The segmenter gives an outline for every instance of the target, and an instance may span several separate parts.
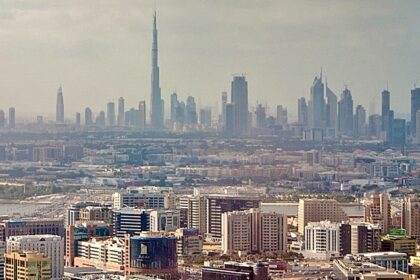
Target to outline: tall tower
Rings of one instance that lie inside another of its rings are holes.
[[[58,89],[57,95],[56,112],[56,123],[64,123],[64,102],[63,97],[62,88],[61,85]]]
[[[157,129],[163,129],[163,103],[161,97],[161,91],[159,77],[158,54],[158,38],[156,18],[156,10],[153,17],[153,31],[152,54],[152,62],[151,85],[151,107],[150,111],[151,123],[151,128],[156,130]]]
[[[120,97],[118,101],[118,111],[117,122],[118,126],[123,126],[125,122],[124,120],[125,114],[125,101],[123,97]]]
[[[248,134],[248,128],[249,130],[248,121],[249,112],[248,107],[248,84],[244,76],[235,76],[231,84],[231,101],[234,105],[235,109],[234,108],[235,114],[235,131],[236,135],[241,136]]]

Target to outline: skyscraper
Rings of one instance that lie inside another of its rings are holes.
[[[282,105],[278,105],[277,108],[277,121],[276,119],[277,124],[283,127],[287,126],[288,122],[288,117],[287,108],[283,107]]]
[[[338,108],[338,129],[341,134],[348,135],[352,135],[353,133],[353,101],[352,96],[350,90],[346,87],[341,96],[341,100],[339,101]]]
[[[326,82],[326,96],[327,100],[326,109],[326,120],[327,136],[332,137],[330,138],[335,138],[337,133],[337,96],[328,86]]]
[[[359,105],[356,108],[356,112],[354,118],[354,128],[355,136],[359,137],[364,136],[365,136],[367,132],[366,119],[366,111],[363,106]]]
[[[88,107],[86,107],[85,110],[85,125],[92,125],[93,123],[93,117],[92,110]]]
[[[221,96],[222,106],[222,126],[224,127],[226,124],[226,106],[228,101],[227,92],[222,92]]]
[[[197,124],[197,116],[196,105],[194,97],[190,96],[188,96],[186,102],[186,118],[187,124],[193,127],[194,126]]]
[[[139,109],[138,107],[139,113],[139,127],[141,130],[145,130],[146,128],[146,102],[144,101],[140,101],[139,104]]]
[[[124,125],[125,109],[125,101],[123,97],[120,97],[118,101],[118,111],[117,122],[118,126],[122,126]]]
[[[306,100],[304,97],[300,97],[302,98],[298,99],[298,123],[302,125],[307,125],[308,123],[308,107],[307,105]]]
[[[56,123],[63,124],[64,122],[64,103],[62,89],[61,85],[58,89],[57,95],[56,110]]]
[[[420,108],[420,88],[416,88],[412,90],[411,91],[411,132],[414,136],[416,132],[416,113]]]
[[[114,126],[115,124],[115,104],[113,102],[109,102],[107,105],[107,125],[110,126]]]
[[[325,128],[325,108],[326,106],[324,96],[324,85],[322,81],[322,72],[320,77],[315,77],[312,87],[310,89],[310,99],[308,109],[308,119],[309,125],[311,129],[318,128],[322,128],[321,129]]]
[[[262,104],[258,104],[255,110],[256,122],[256,128],[261,129],[265,128],[266,124],[266,109]]]
[[[80,125],[81,123],[81,115],[78,111],[75,116],[75,123],[76,125]]]
[[[4,128],[6,124],[5,121],[5,112],[2,110],[0,110],[0,128]]]
[[[249,113],[248,108],[248,85],[245,76],[235,76],[231,84],[231,101],[234,105],[235,109],[235,134],[239,136],[247,135],[249,126],[248,123],[248,117]]]
[[[14,129],[15,127],[15,109],[14,107],[10,107],[9,110],[9,128]]]
[[[382,91],[381,96],[382,105],[381,118],[382,122],[381,127],[381,132],[382,130],[385,134],[385,139],[388,143],[389,142],[391,141],[392,133],[391,128],[392,130],[392,120],[390,120],[390,93],[387,89]]]
[[[176,109],[178,105],[178,101],[177,94],[176,92],[173,92],[170,97],[170,115],[171,125],[173,125],[175,123],[176,119]]]
[[[151,128],[155,130],[163,129],[163,102],[161,98],[161,91],[159,77],[158,54],[158,36],[156,20],[156,11],[153,17],[153,31],[152,54],[152,62],[151,85],[151,108],[150,112],[151,120]]]

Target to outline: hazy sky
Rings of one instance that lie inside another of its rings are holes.
[[[170,93],[175,89],[182,99],[191,94],[196,97],[197,104],[215,106],[224,90],[230,91],[230,82],[234,73],[245,73],[248,79],[250,106],[254,106],[258,100],[272,109],[278,104],[286,105],[293,117],[297,109],[297,97],[302,96],[308,97],[310,85],[322,66],[330,87],[339,95],[346,83],[352,92],[355,105],[363,104],[368,111],[370,101],[375,101],[376,112],[380,109],[379,96],[388,81],[391,94],[391,106],[399,113],[409,113],[409,92],[420,73],[420,1],[318,1],[206,0],[158,0],[157,4],[159,39],[159,58],[162,94],[168,107]],[[15,106],[18,113],[52,115],[55,111],[57,86],[62,82],[67,118],[73,118],[73,113],[89,106],[95,111],[104,110],[108,101],[116,102],[119,96],[125,97],[127,107],[137,106],[138,101],[145,99],[149,107],[152,15],[155,1],[103,0],[52,0],[48,1],[26,0],[0,0],[0,109]]]

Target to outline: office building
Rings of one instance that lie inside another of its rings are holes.
[[[332,223],[328,221],[323,221],[319,222],[309,222],[305,227],[305,232],[304,236],[305,242],[305,247],[304,256],[307,258],[324,259],[328,259],[340,256],[341,241],[341,237],[340,232],[341,223]]]
[[[210,128],[212,123],[212,112],[210,107],[208,107],[200,109],[200,123],[203,128]]]
[[[261,104],[257,104],[257,106],[255,110],[256,122],[256,128],[258,129],[262,129],[266,127],[266,108]]]
[[[222,127],[225,127],[226,125],[226,106],[228,103],[228,97],[227,92],[222,92],[221,95],[221,108],[222,116],[221,114],[222,120],[222,124],[221,122]]]
[[[62,279],[64,270],[64,241],[62,237],[54,235],[25,235],[21,236],[13,236],[8,238],[6,243],[7,245],[7,253],[18,252],[26,252],[30,251],[39,253],[50,258],[51,262],[51,279]],[[7,262],[6,265],[7,268]]]
[[[354,135],[357,137],[363,137],[367,135],[366,115],[366,111],[363,106],[359,105],[356,108],[356,110],[354,118]]]
[[[287,217],[281,214],[262,212],[258,209],[249,209],[251,210],[226,212],[222,214],[222,251],[226,254],[237,252],[256,253],[271,252],[278,253],[286,251],[287,247]]]
[[[59,124],[63,124],[64,122],[64,104],[62,88],[61,85],[58,89],[57,95],[56,108],[56,123]]]
[[[200,233],[199,229],[195,228],[180,228],[175,231],[175,236],[177,240],[176,242],[177,246],[177,256],[178,262],[187,263],[194,260],[202,255],[203,243],[203,237]]]
[[[153,17],[153,31],[152,54],[152,62],[151,83],[150,116],[151,125],[151,129],[158,130],[163,128],[163,122],[164,108],[163,101],[161,97],[160,78],[159,68],[158,63],[158,37],[157,24],[156,11]]]
[[[81,122],[81,114],[78,112],[76,112],[75,117],[75,124],[78,126],[80,126]]]
[[[402,226],[406,231],[407,235],[416,238],[420,242],[420,199],[415,197],[405,197],[402,202],[402,207],[401,212],[402,218]]]
[[[310,222],[318,222],[328,220],[332,222],[337,223],[348,220],[349,219],[347,215],[344,211],[339,205],[338,202],[332,199],[300,199],[298,207],[298,232],[304,234],[304,227]]]
[[[9,123],[9,127],[10,129],[14,129],[16,125],[16,119],[15,121],[16,114],[15,109],[14,107],[10,107],[9,110],[9,119],[8,117]]]
[[[384,233],[388,232],[392,224],[391,219],[391,205],[388,193],[378,194],[372,195],[368,201],[365,207],[365,221],[374,224],[378,224],[381,228]]]
[[[128,187],[127,189],[123,190],[117,192],[112,195],[114,209],[122,209],[123,207],[146,208],[154,208],[175,209],[175,196],[173,192],[172,188],[166,187],[153,187]]]
[[[340,134],[349,136],[353,135],[353,101],[352,96],[350,90],[346,87],[341,96],[341,98],[339,102],[338,103],[338,129]]]
[[[85,222],[78,221],[74,225],[70,225],[66,226],[65,257],[65,266],[74,266],[74,258],[79,255],[79,248],[78,243],[82,241],[87,241],[94,237],[109,237],[113,234],[113,230],[112,226],[106,223],[99,221],[95,221]]]
[[[92,110],[88,107],[86,107],[85,110],[85,125],[90,126],[88,125],[93,125],[93,115]]]
[[[120,97],[118,100],[118,107],[117,124],[119,126],[123,126],[125,123],[125,101],[123,97]]]
[[[204,196],[195,196],[191,195],[189,196],[181,196],[179,200],[181,211],[186,209],[187,213],[187,222],[188,228],[197,228],[201,233],[205,233],[207,228],[207,198]]]
[[[385,138],[389,143],[391,140],[391,135],[389,134],[393,133],[390,130],[392,123],[391,125],[390,114],[390,93],[387,89],[382,91],[381,95],[382,109],[381,114],[381,118],[382,122],[381,129],[385,134]]]
[[[420,108],[420,88],[415,88],[411,90],[411,131],[412,135],[416,135],[417,122],[416,118],[416,114],[417,112]]]
[[[324,85],[322,81],[322,71],[319,78],[316,76],[310,89],[310,99],[308,103],[308,120],[310,130],[317,129],[323,130],[326,124],[325,115],[326,105],[324,95]]]
[[[372,252],[377,252],[381,250],[381,241],[380,236],[381,238],[382,231],[379,225],[375,224],[365,223],[355,223],[351,225],[351,253],[354,254]]]
[[[397,270],[406,273],[408,272],[408,263],[407,256],[405,253],[391,252],[375,252],[373,253],[368,253],[358,254],[358,256],[363,258],[370,262],[385,268],[390,269]]]
[[[418,110],[416,114],[416,133],[414,134],[415,136],[415,140],[414,144],[420,145],[420,110]]]
[[[127,277],[133,275],[152,275],[158,277],[163,277],[167,279],[174,277],[178,274],[177,269],[177,258],[176,237],[172,236],[165,236],[158,233],[152,233],[143,233],[139,236],[133,236],[125,235],[125,242],[126,246],[125,251],[125,274]]]
[[[106,116],[104,111],[100,111],[98,116],[97,116],[95,121],[96,123],[96,125],[101,126],[105,126],[106,122]]]
[[[325,89],[326,87],[326,97],[327,101],[326,106],[326,136],[329,138],[335,138],[337,135],[337,128],[338,124],[337,115],[338,117],[337,108],[338,104],[337,100],[338,100],[336,95],[328,86],[326,81]]]
[[[232,280],[251,280],[249,279],[258,280],[264,280],[269,279],[268,270],[268,266],[262,263],[258,263],[254,264],[247,263],[225,262],[224,267],[203,267],[202,272],[202,280],[223,280],[227,279]]]
[[[30,279],[45,280],[49,280],[54,279],[54,275],[52,273],[52,263],[51,258],[46,256],[43,254],[35,252],[10,252],[5,254],[5,268],[4,272],[5,280],[26,280]]]
[[[149,215],[150,215],[150,219],[149,224],[150,224],[149,231],[153,232],[164,231],[174,231],[180,228],[180,210],[173,209],[171,210],[157,209],[159,210],[152,210]]]
[[[5,260],[4,256],[6,252],[6,242],[4,241],[0,241],[0,280],[4,280],[4,268]]]
[[[403,234],[397,233],[399,234],[394,234],[391,232],[396,231],[400,231],[398,230],[390,230],[390,232],[386,235],[381,237],[381,251],[387,252],[390,251],[396,252],[403,253],[407,254],[408,257],[415,256],[416,256],[416,252],[417,244],[416,239],[413,238],[406,235],[405,234],[405,230],[402,230]]]
[[[138,209],[130,208],[123,208],[119,210],[114,210],[113,215],[113,227],[114,233],[117,237],[122,238],[127,234],[132,235],[137,235],[143,232],[150,230],[150,214],[151,210]]]
[[[235,121],[236,123],[235,116],[235,108],[234,104],[226,104],[225,108],[226,114],[225,124],[224,129],[224,134],[228,136],[234,136],[235,134]]]
[[[170,97],[170,117],[172,127],[173,125],[176,121],[176,109],[178,105],[178,97],[176,92],[173,92]]]
[[[106,204],[95,202],[79,202],[72,205],[66,210],[65,221],[65,225],[74,225],[76,222],[81,221],[85,222],[90,221],[99,221],[110,222],[112,215],[111,204]]]
[[[139,129],[141,130],[145,130],[146,128],[146,102],[144,101],[140,101],[139,104],[139,110],[138,108],[139,114]]]
[[[233,80],[231,84],[231,103],[234,104],[234,115],[235,113],[234,121],[234,128],[235,134],[239,136],[247,135],[249,128],[248,117],[249,113],[248,106],[248,84],[244,76],[234,76]]]
[[[93,267],[106,270],[120,271],[124,271],[124,265],[125,247],[124,240],[119,238],[114,237],[112,238],[103,239],[101,238],[94,238],[84,241],[78,242],[78,256],[74,257],[74,267]]]
[[[401,146],[399,147],[405,146],[406,142],[406,120],[404,119],[397,118],[393,118],[392,127],[392,136],[391,134],[392,139],[391,141],[392,145],[397,146]],[[393,111],[391,111],[390,116],[393,117]]]
[[[277,107],[276,114],[277,112],[276,120],[276,124],[284,128],[286,128],[288,124],[288,117],[287,108],[286,108],[281,105],[277,105]]]
[[[3,110],[0,110],[0,129],[4,128],[6,126],[6,122],[5,113]]]
[[[308,107],[306,101],[307,100],[303,97],[302,96],[299,100],[298,98],[298,123],[306,126],[308,123]]]
[[[57,235],[63,237],[65,236],[64,223],[62,219],[24,219],[20,220],[8,220],[0,222],[0,230],[2,233],[0,237],[2,236],[4,241],[8,238],[12,236],[31,235]]]
[[[369,135],[370,137],[379,138],[381,133],[381,116],[376,114],[369,116],[369,125],[368,123],[369,129],[368,127]]]
[[[107,118],[106,124],[109,126],[114,126],[115,124],[115,104],[112,102],[108,102],[107,105],[107,111],[106,120]]]

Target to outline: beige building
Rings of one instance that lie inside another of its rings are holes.
[[[258,209],[249,209],[251,210],[227,212],[222,214],[222,251],[227,254],[240,251],[256,253],[269,252],[275,252],[277,253],[286,251],[287,247],[287,217],[281,214],[262,212]]]
[[[413,197],[405,197],[402,203],[402,226],[406,231],[407,235],[417,239],[417,241],[420,241],[420,199]]]
[[[391,205],[390,200],[388,194],[383,193],[381,194],[372,195],[368,201],[365,210],[365,221],[374,224],[378,224],[381,228],[383,233],[387,233],[390,228],[392,224],[391,217]]]
[[[33,279],[40,280],[48,280],[52,279],[51,268],[51,258],[39,253],[33,252],[20,253],[16,252],[5,253],[5,280],[29,280]]]
[[[298,232],[303,234],[305,226],[310,222],[318,222],[326,220],[330,221],[335,223],[349,220],[348,216],[345,212],[339,205],[337,201],[332,199],[300,199],[298,207]]]

